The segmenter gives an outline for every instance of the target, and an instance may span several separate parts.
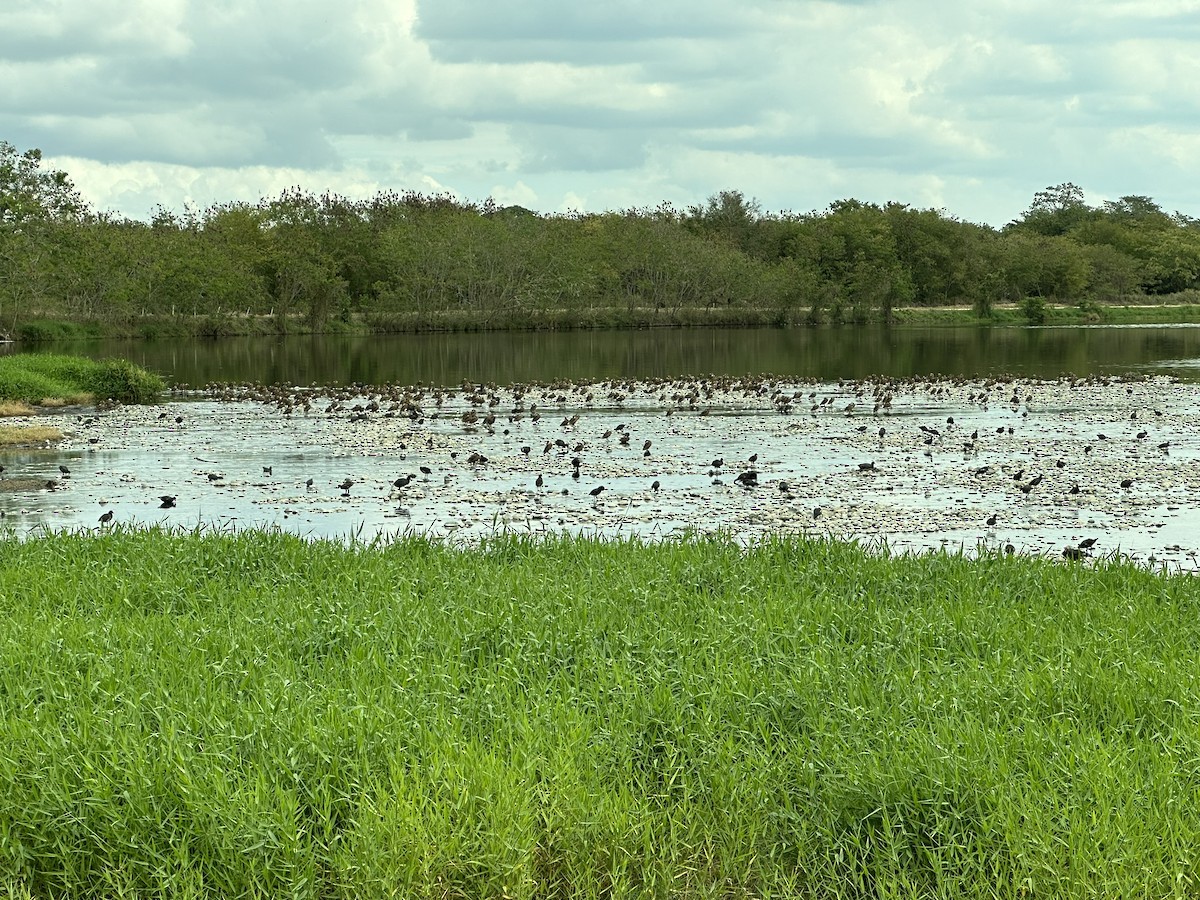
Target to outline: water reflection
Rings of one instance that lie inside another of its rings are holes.
[[[655,329],[651,330],[353,336],[316,335],[148,342],[112,341],[59,344],[44,349],[96,357],[124,357],[181,382],[197,385],[218,380],[307,383],[426,383],[452,385],[465,380],[500,383],[605,378],[654,378],[701,374],[770,373],[827,380],[936,374],[974,377],[1000,373],[1039,377],[1157,371],[1195,381],[1200,353],[1200,327],[991,328],[863,327],[779,329]],[[18,352],[10,344],[0,352]]]

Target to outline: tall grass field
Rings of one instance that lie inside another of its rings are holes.
[[[60,533],[0,543],[0,891],[19,897],[567,898],[572,897],[1185,897],[1200,893],[1200,582],[1123,563],[942,555],[894,557],[827,540],[773,539],[745,548],[716,537],[650,544],[589,538],[498,538],[469,551],[414,537],[383,545],[312,543],[279,533]]]

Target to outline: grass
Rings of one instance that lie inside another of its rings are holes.
[[[0,401],[0,418],[6,417],[25,416],[35,413],[35,409],[27,403],[16,401]]]
[[[29,425],[23,426],[6,426],[0,425],[0,449],[31,446],[61,441],[64,435],[60,429],[54,427]]]
[[[0,810],[0,868],[15,896],[584,897],[1049,897],[1194,895],[1199,886],[1200,720],[1198,581],[1109,561],[1091,565],[991,556],[876,557],[846,543],[770,539],[747,550],[708,537],[652,545],[591,539],[497,539],[476,550],[458,550],[415,537],[386,547],[307,542],[280,533],[184,534],[118,529],[106,534],[59,533],[0,547]]]
[[[41,353],[0,356],[0,402],[18,408],[31,403],[46,406],[93,402],[99,400],[112,400],[125,403],[147,403],[157,399],[166,386],[160,377],[124,360],[97,361],[81,357]]]

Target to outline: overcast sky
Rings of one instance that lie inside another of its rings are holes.
[[[591,0],[3,0],[0,4],[0,141],[42,149],[49,166],[66,170],[93,207],[143,219],[159,204],[171,210],[274,196],[291,185],[363,198],[383,189],[440,192],[552,212],[698,203],[719,190],[739,190],[769,211],[823,209],[836,200],[899,201],[998,226],[1020,216],[1037,190],[1069,180],[1081,186],[1092,205],[1127,194],[1151,195],[1165,209],[1200,217],[1200,0]]]

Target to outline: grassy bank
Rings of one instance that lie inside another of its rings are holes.
[[[1194,658],[1200,635],[1198,581],[1119,565],[987,557],[874,558],[842,543],[772,540],[747,551],[714,539],[662,544],[501,539],[470,553],[411,539],[386,548],[313,544],[280,534],[190,535],[120,531],[4,543],[0,560],[0,856],[14,896],[591,897],[1169,896],[1197,891],[1200,705]]]
[[[0,406],[13,414],[28,412],[27,403],[49,406],[112,400],[125,403],[145,403],[155,400],[166,386],[160,377],[124,360],[95,361],[86,358],[56,354],[19,354],[0,357]]]
[[[813,324],[877,324],[884,321],[880,310],[868,310],[858,314],[850,310],[813,312],[804,308],[708,307],[699,308],[611,307],[596,306],[565,309],[526,308],[488,312],[448,309],[423,312],[359,315],[328,321],[316,328],[304,317],[225,315],[147,317],[126,321],[76,323],[56,321],[29,322],[15,330],[16,340],[28,345],[106,338],[133,338],[151,340],[313,333],[366,334],[493,331],[553,331],[595,329],[685,327],[798,327]],[[1200,303],[1194,302],[1194,291],[1178,301],[1152,305],[1141,303],[1066,305],[1046,304],[1042,324],[1065,325],[1102,324],[1188,324],[1200,322]],[[892,311],[892,323],[913,325],[1031,325],[1028,316],[1016,305],[998,305],[985,318],[969,307],[898,307]]]

